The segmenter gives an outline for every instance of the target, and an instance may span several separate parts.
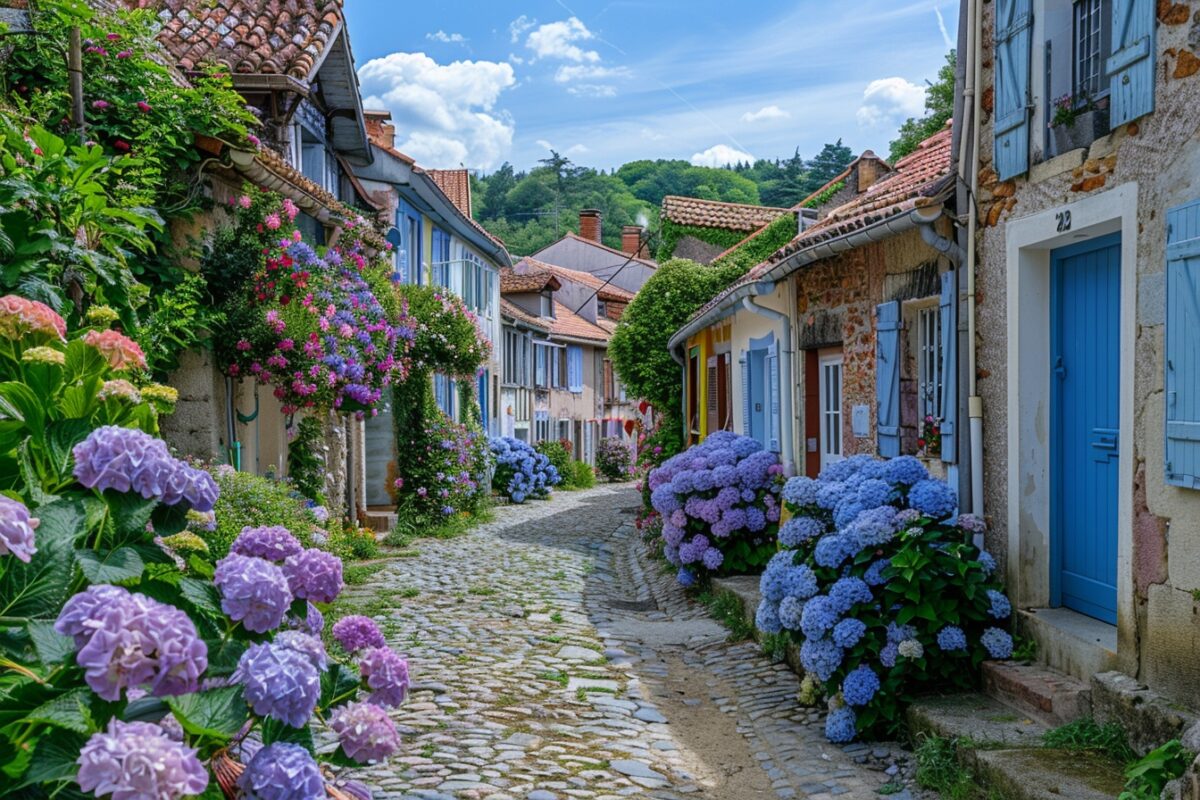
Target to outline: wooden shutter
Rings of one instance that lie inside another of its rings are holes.
[[[1155,82],[1155,0],[1112,0],[1112,56],[1106,60],[1105,68],[1110,77],[1110,125],[1114,127],[1129,122],[1153,111]]]
[[[876,367],[878,452],[882,456],[888,458],[900,455],[900,389],[901,329],[900,302],[894,301],[877,306],[876,313],[877,356]]]
[[[706,370],[706,402],[707,414],[706,433],[719,429],[720,422],[719,417],[718,358],[714,356],[707,359]]]
[[[1004,180],[1025,173],[1029,166],[1030,126],[1030,74],[1032,39],[1032,23],[1031,0],[996,0],[995,68],[994,165],[1000,179]]]
[[[1165,472],[1167,484],[1200,490],[1200,337],[1197,333],[1200,329],[1200,200],[1168,211],[1167,264],[1167,306],[1165,340],[1166,437]]]
[[[770,345],[765,360],[766,371],[767,397],[769,408],[768,430],[767,434],[768,444],[768,449],[777,453],[781,452],[781,443],[780,424],[781,420],[780,407],[779,348],[777,342]]]
[[[731,404],[730,363],[729,354],[719,354],[717,358],[717,418],[716,427],[720,430],[732,430]]]
[[[740,355],[739,362],[742,390],[742,422],[743,426],[741,434],[750,437],[752,428],[751,416],[752,412],[751,379],[749,367],[749,358],[747,350],[743,350]]]
[[[604,399],[611,402],[615,396],[613,376],[613,367],[611,361],[605,359],[603,363],[603,385]]]
[[[941,275],[940,317],[941,337],[941,395],[939,404],[942,412],[941,431],[941,459],[946,462],[956,462],[956,434],[958,403],[957,349],[958,345],[957,276],[956,271],[949,271]]]

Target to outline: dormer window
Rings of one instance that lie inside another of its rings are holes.
[[[602,300],[597,300],[597,313],[599,317],[607,317],[607,306],[606,302]]]
[[[553,295],[552,291],[547,290],[542,293],[540,297],[540,316],[552,318],[555,316],[554,311]]]

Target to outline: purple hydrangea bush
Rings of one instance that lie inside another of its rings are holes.
[[[705,441],[665,461],[647,476],[651,505],[661,518],[662,550],[667,560],[679,569],[679,582],[690,586],[698,577],[755,571],[767,563],[774,551],[781,510],[780,493],[782,468],[775,453],[764,450],[756,440],[728,432],[710,434]]]
[[[495,469],[493,477],[493,489],[519,505],[529,499],[543,499],[549,496],[553,488],[561,482],[561,476],[545,454],[540,453],[527,443],[511,437],[497,437],[490,440],[491,451],[495,460]]]
[[[920,692],[972,686],[982,660],[1009,658],[1013,640],[1005,628],[1012,609],[995,577],[995,560],[975,546],[972,538],[985,527],[979,518],[957,514],[956,493],[943,481],[931,478],[920,460],[907,455],[884,462],[861,454],[828,466],[817,478],[793,477],[783,486],[782,499],[790,516],[779,526],[779,552],[771,558],[760,579],[761,602],[756,614],[757,628],[768,634],[785,634],[799,645],[801,662],[810,679],[818,682],[829,704],[825,733],[832,742],[848,742],[860,735],[893,734],[900,724],[904,707]]]

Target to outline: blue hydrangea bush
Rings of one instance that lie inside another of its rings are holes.
[[[781,511],[779,499],[782,469],[775,454],[765,450],[757,440],[727,432],[716,432],[698,444],[664,462],[648,476],[651,506],[661,517],[662,550],[666,560],[679,568],[678,579],[683,585],[691,585],[700,577],[758,571],[776,551],[775,542]]]
[[[557,470],[546,455],[540,453],[527,443],[511,437],[491,438],[490,445],[496,464],[492,484],[494,491],[506,497],[514,503],[520,504],[530,499],[546,499],[550,494],[552,489],[560,483],[562,479]]]
[[[956,495],[945,482],[931,478],[919,460],[906,456],[886,461],[858,455],[825,468],[817,479],[794,477],[783,486],[783,500],[791,516],[779,527],[779,550],[761,575],[761,600],[755,624],[765,633],[785,633],[799,645],[810,700],[823,693],[830,707],[825,733],[832,742],[848,742],[860,735],[894,734],[906,705],[921,692],[972,686],[983,660],[1009,658],[1013,640],[1005,629],[1012,608],[994,577],[995,561],[971,542],[984,525],[976,516],[956,515]]]

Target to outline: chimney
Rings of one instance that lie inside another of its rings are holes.
[[[637,257],[642,257],[644,248],[643,237],[644,229],[639,225],[625,225],[622,230],[622,251],[627,254]]]
[[[369,110],[364,112],[365,123],[369,140],[378,146],[393,149],[395,145],[395,128],[391,121],[391,112],[384,110],[379,111]]]
[[[872,150],[866,150],[859,158],[856,168],[857,179],[856,190],[860,193],[864,192],[882,177],[886,170],[885,166]]]
[[[579,225],[581,238],[587,239],[597,243],[601,243],[601,212],[596,209],[582,209],[580,213]]]

